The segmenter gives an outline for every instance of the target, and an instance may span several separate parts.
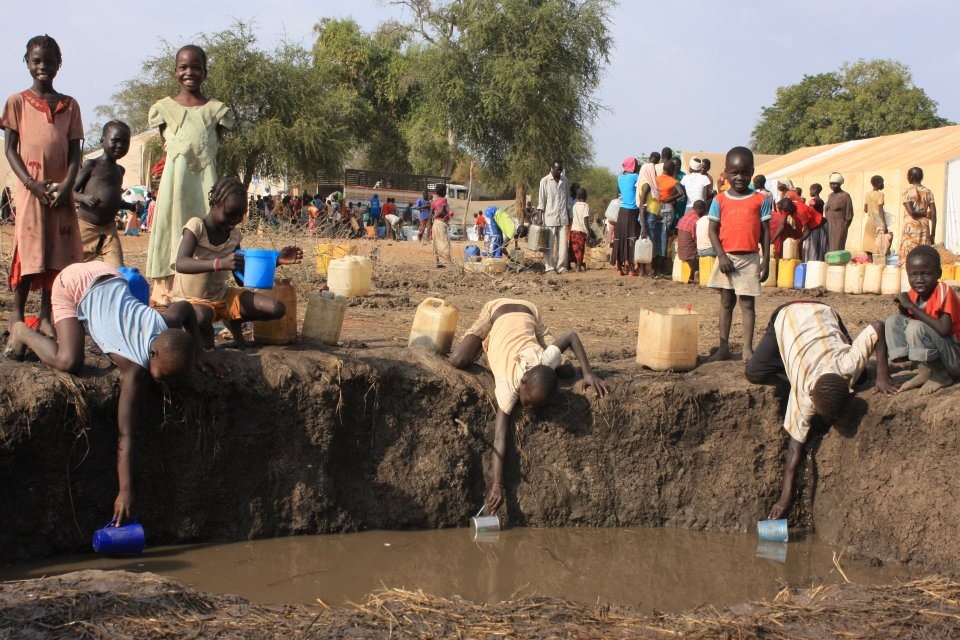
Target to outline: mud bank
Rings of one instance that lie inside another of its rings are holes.
[[[324,350],[305,343],[286,350],[265,348],[253,353],[225,352],[234,373],[221,382],[197,374],[187,383],[151,389],[144,402],[135,463],[136,510],[153,544],[207,540],[229,540],[378,528],[429,528],[463,526],[483,501],[493,427],[492,376],[479,366],[469,373],[453,370],[441,359],[419,350],[347,348]],[[705,365],[690,375],[660,375],[638,369],[631,361],[601,363],[598,372],[611,382],[611,397],[599,402],[587,397],[575,382],[564,387],[552,407],[533,419],[521,419],[507,463],[507,517],[512,526],[643,525],[726,531],[749,531],[778,495],[785,436],[780,426],[782,399],[771,388],[748,385],[735,362]],[[865,557],[912,563],[951,573],[960,572],[960,551],[954,536],[960,521],[960,482],[954,470],[960,453],[959,389],[953,388],[931,399],[909,394],[883,399],[864,391],[851,403],[850,420],[812,439],[800,476],[801,492],[793,517],[796,525],[815,528],[821,538]],[[90,533],[108,519],[116,489],[115,460],[117,371],[88,366],[80,378],[54,373],[36,364],[0,363],[0,551],[2,561],[20,560],[88,549]]]
[[[457,599],[436,598],[419,592],[391,590],[371,595],[362,604],[332,609],[319,606],[264,606],[251,604],[235,596],[213,596],[197,592],[156,575],[119,572],[85,571],[52,578],[0,584],[0,638],[13,637],[24,639],[98,637],[149,638],[251,638],[383,638],[484,638],[489,637],[566,638],[775,638],[790,639],[840,637],[859,639],[958,637],[960,584],[936,577],[908,583],[869,587],[850,584],[804,590],[783,589],[772,602],[746,604],[719,611],[708,607],[685,613],[645,616],[629,608],[580,604],[546,598],[525,598],[488,606]]]

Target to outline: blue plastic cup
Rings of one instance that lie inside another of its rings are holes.
[[[276,265],[280,252],[271,250],[246,249],[235,252],[244,256],[244,274],[238,274],[238,278],[244,287],[250,288],[269,289],[274,288],[274,282]]]
[[[767,520],[758,521],[757,526],[758,533],[760,540],[771,542],[788,542],[788,521],[785,519]]]
[[[93,535],[93,548],[95,552],[107,555],[137,555],[142,553],[145,546],[145,531],[135,518],[131,524],[120,526],[113,526],[116,521],[111,521],[103,528],[95,531]]]

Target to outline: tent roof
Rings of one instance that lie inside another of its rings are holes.
[[[756,171],[768,176],[785,177],[829,173],[833,171],[846,172],[867,171],[946,162],[960,155],[960,125],[904,133],[813,147],[805,147],[758,166]]]

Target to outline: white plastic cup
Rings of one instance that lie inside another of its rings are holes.
[[[500,531],[500,524],[498,516],[494,515],[482,516],[479,515],[471,518],[471,526],[476,533],[483,533]]]
[[[780,542],[784,543],[788,542],[788,523],[786,519],[781,519],[777,520],[764,520],[758,521],[757,526],[758,533],[760,540],[771,542]]]

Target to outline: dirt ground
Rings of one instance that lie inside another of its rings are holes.
[[[704,640],[755,639],[792,640],[841,637],[856,640],[899,638],[960,638],[960,584],[948,579],[934,577],[906,583],[880,586],[842,585],[799,590],[784,588],[773,601],[744,604],[720,611],[706,606],[690,612],[644,615],[628,607],[581,604],[546,598],[526,598],[489,605],[433,597],[421,592],[392,590],[370,595],[365,601],[343,609],[321,606],[267,606],[252,604],[235,596],[216,596],[197,592],[157,575],[120,572],[84,571],[58,577],[0,584],[0,638],[35,640],[50,638],[335,638],[591,638],[699,638]]]
[[[435,268],[430,250],[415,243],[355,241],[359,251],[377,258],[372,295],[352,301],[338,348],[306,343],[247,351],[221,350],[233,373],[222,382],[200,375],[169,385],[153,385],[144,401],[137,433],[136,508],[155,544],[207,540],[231,540],[376,528],[462,527],[481,505],[487,485],[493,422],[492,376],[479,365],[461,373],[433,354],[405,347],[416,306],[424,297],[438,296],[461,308],[460,333],[488,298],[521,296],[538,304],[554,334],[577,330],[596,369],[611,384],[611,396],[598,402],[575,381],[565,382],[553,405],[536,415],[520,416],[507,460],[505,520],[512,526],[661,526],[723,531],[750,531],[778,496],[786,438],[781,428],[784,397],[770,387],[747,384],[739,362],[706,363],[690,374],[655,373],[634,363],[638,314],[642,306],[692,306],[700,315],[699,351],[704,356],[716,342],[717,295],[707,289],[660,280],[616,277],[610,268],[545,278],[532,260],[529,271],[501,276],[464,273],[455,265]],[[806,450],[792,525],[815,529],[826,540],[862,557],[909,563],[947,572],[960,572],[960,551],[954,541],[960,518],[955,461],[960,454],[959,388],[921,399],[915,392],[890,398],[872,396],[869,380],[852,401],[847,419],[829,429],[818,429]],[[116,400],[120,375],[92,351],[80,377],[55,373],[35,363],[0,362],[0,522],[19,524],[0,528],[0,560],[24,560],[89,548],[89,532],[105,524],[115,494]],[[758,328],[776,306],[796,297],[816,297],[837,306],[852,333],[893,310],[886,297],[769,290],[758,301]],[[308,257],[304,266],[284,269],[303,295],[322,284],[314,272],[315,239],[298,238]],[[142,264],[147,238],[124,238],[129,263]],[[251,233],[245,246],[284,246],[292,239]],[[1,264],[8,264],[10,227],[2,227]],[[10,296],[0,294],[0,323],[8,318]],[[735,317],[732,340],[738,351],[740,326]]]
[[[544,277],[541,254],[525,250],[527,270],[498,276],[464,272],[458,260],[468,242],[452,242],[453,264],[436,269],[431,246],[413,242],[350,240],[358,254],[375,256],[374,286],[369,297],[354,300],[344,323],[341,341],[363,343],[369,347],[406,345],[416,307],[425,297],[439,297],[461,309],[457,338],[472,322],[483,303],[495,297],[523,298],[538,304],[553,335],[577,330],[592,360],[610,362],[635,358],[639,309],[646,307],[691,306],[700,315],[699,354],[706,356],[718,342],[718,296],[715,291],[698,285],[683,285],[670,280],[639,277],[618,277],[610,266],[581,272]],[[757,340],[774,308],[792,299],[817,299],[837,307],[851,332],[856,332],[874,320],[882,319],[894,311],[893,302],[886,296],[837,294],[820,290],[802,291],[765,288],[757,303]],[[245,235],[244,247],[271,248],[296,244],[304,249],[305,260],[301,266],[286,267],[281,273],[295,282],[299,295],[298,313],[302,323],[306,293],[318,289],[324,279],[316,274],[316,246],[331,240],[271,229],[259,236],[253,229]],[[142,267],[145,262],[148,235],[122,237],[127,266]],[[0,226],[0,273],[6,278],[12,244],[12,225]],[[735,311],[731,337],[731,348],[738,354],[743,340],[739,311]],[[0,323],[5,324],[10,302],[8,291],[0,292]]]

